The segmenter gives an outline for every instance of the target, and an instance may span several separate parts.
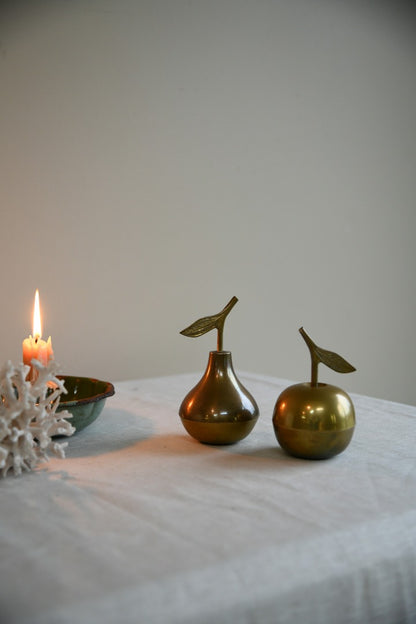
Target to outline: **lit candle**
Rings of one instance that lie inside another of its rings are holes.
[[[31,364],[33,359],[35,359],[45,366],[47,365],[50,359],[53,359],[53,352],[52,348],[51,337],[49,337],[47,341],[42,340],[42,330],[40,310],[39,299],[39,291],[36,289],[33,317],[33,336],[31,335],[27,338],[23,340],[23,363],[27,365],[31,366],[27,379],[33,382],[36,378],[36,371]]]

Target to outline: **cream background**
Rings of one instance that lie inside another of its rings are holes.
[[[2,303],[0,309],[2,360],[19,361],[21,340],[30,332],[34,289],[40,288],[45,337],[51,333],[56,356],[64,372],[116,380],[204,370],[208,351],[216,346],[213,333],[193,341],[177,332],[198,317],[218,311],[234,293],[240,300],[227,321],[224,346],[232,350],[236,369],[300,380],[309,378],[308,352],[297,330],[301,323],[320,345],[337,351],[357,367],[357,372],[343,377],[321,367],[320,377],[350,391],[415,404],[415,232],[416,68],[415,15],[409,2],[295,0],[219,1],[63,0],[2,3],[0,18],[0,174]]]

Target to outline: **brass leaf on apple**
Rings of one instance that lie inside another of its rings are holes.
[[[342,357],[336,353],[331,351],[316,347],[316,353],[320,361],[330,368],[337,372],[342,373],[347,373],[352,372],[356,370],[353,366]]]
[[[333,370],[340,373],[349,373],[356,370],[354,366],[353,366],[342,357],[334,352],[320,347],[314,343],[314,342],[302,327],[299,330],[309,349],[312,362],[312,372],[311,385],[316,386],[318,382],[317,379],[317,368],[319,363],[321,362]]]

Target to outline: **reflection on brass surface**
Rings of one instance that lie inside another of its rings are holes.
[[[182,417],[182,422],[187,432],[194,438],[202,443],[216,445],[228,445],[236,443],[246,437],[253,429],[257,419],[253,419],[245,421],[236,422],[219,422],[221,423],[193,421]]]
[[[201,442],[209,444],[234,444],[248,435],[256,423],[259,412],[258,407],[253,397],[237,378],[233,368],[231,352],[227,351],[211,351],[205,373],[196,386],[186,395],[180,407],[179,412],[183,425],[189,434]]]
[[[280,428],[278,429],[278,441],[282,448],[292,455],[304,459],[328,459],[342,452],[348,445],[352,437],[354,429],[345,430],[338,432],[309,432]]]
[[[351,400],[347,393],[335,386],[321,383],[314,387],[311,383],[300,383],[288,387],[280,395],[276,403],[273,415],[273,424],[277,440],[284,450],[295,456],[310,459],[324,459],[329,458],[343,451],[348,445],[352,437],[355,425],[355,411]]]

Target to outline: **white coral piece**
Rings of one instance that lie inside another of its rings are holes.
[[[37,379],[32,383],[26,380],[30,367],[21,363],[15,367],[8,361],[0,371],[0,470],[3,477],[12,469],[15,475],[19,475],[23,470],[30,471],[42,460],[48,460],[48,450],[60,457],[65,457],[65,448],[68,444],[53,442],[52,435],[72,435],[76,429],[65,419],[73,417],[67,410],[56,413],[61,393],[66,393],[64,382],[56,377],[58,367],[53,359],[45,366],[33,359],[32,364],[38,372]]]

